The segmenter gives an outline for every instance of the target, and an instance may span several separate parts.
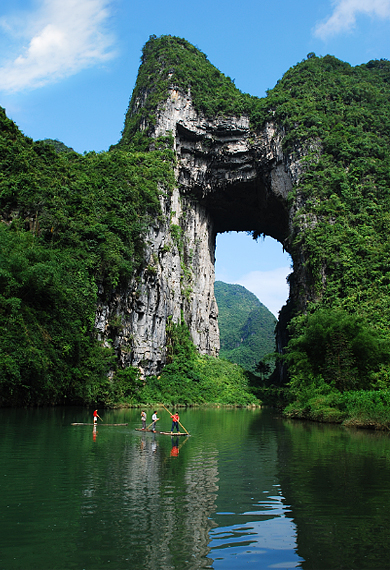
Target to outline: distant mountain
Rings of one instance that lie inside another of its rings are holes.
[[[277,321],[273,314],[260,302],[256,296],[241,285],[224,283],[216,280],[214,289],[219,311],[219,322],[221,349],[220,356],[243,367],[248,370],[254,372],[256,364],[267,354],[275,351],[275,343],[274,330]]]

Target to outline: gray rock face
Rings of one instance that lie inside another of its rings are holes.
[[[123,366],[139,366],[146,375],[158,373],[165,361],[166,327],[169,316],[175,324],[180,322],[182,314],[187,324],[194,342],[202,354],[218,355],[219,350],[218,311],[214,296],[214,264],[215,234],[211,230],[209,218],[201,205],[188,205],[187,200],[182,198],[177,188],[170,197],[161,198],[161,206],[164,213],[163,219],[150,228],[146,243],[145,258],[145,269],[130,282],[126,291],[122,291],[113,297],[108,304],[99,304],[96,317],[96,326],[102,338],[111,338],[115,349]]]
[[[96,316],[96,326],[102,339],[111,340],[123,366],[139,366],[146,375],[158,373],[166,360],[166,326],[169,318],[178,323],[183,315],[195,344],[201,353],[217,356],[219,351],[218,310],[214,295],[214,270],[216,234],[227,231],[252,231],[275,237],[289,252],[293,210],[287,205],[287,195],[299,178],[301,152],[294,157],[285,155],[282,150],[283,132],[276,124],[268,123],[262,132],[254,133],[250,130],[248,117],[219,117],[209,120],[195,111],[190,94],[171,89],[167,101],[158,109],[154,137],[164,135],[169,131],[173,134],[177,163],[176,171],[177,187],[170,196],[161,196],[162,217],[150,227],[145,254],[145,269],[128,284],[126,291],[117,292],[106,304],[99,304]],[[299,284],[305,281],[303,258],[296,266],[290,295],[296,302],[299,298]],[[134,105],[143,105],[141,100]]]

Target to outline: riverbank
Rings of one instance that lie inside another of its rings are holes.
[[[332,391],[327,394],[314,394],[306,398],[302,395],[284,408],[283,415],[288,418],[305,419],[317,422],[340,424],[347,427],[351,427],[386,431],[390,431],[390,390],[361,390],[341,393],[337,391]]]
[[[262,403],[240,404],[201,403],[195,403],[187,404],[178,402],[173,404],[169,401],[162,401],[164,402],[130,403],[132,402],[114,404],[107,407],[107,409],[117,410],[122,409],[159,409],[164,406],[176,409],[249,409],[247,410],[260,409],[266,407]]]

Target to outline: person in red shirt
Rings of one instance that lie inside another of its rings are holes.
[[[97,412],[97,408],[93,413],[93,421],[95,426],[97,424],[97,420],[98,418],[101,419]]]
[[[179,423],[180,417],[179,419],[179,415],[177,412],[172,415],[171,414],[172,421],[171,434],[174,430],[175,427],[178,433],[179,431]]]

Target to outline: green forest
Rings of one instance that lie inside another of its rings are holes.
[[[179,37],[151,37],[144,47],[139,72],[120,142],[105,153],[80,155],[50,141],[31,141],[0,110],[0,405],[27,405],[72,402],[113,404],[123,402],[172,401],[238,403],[277,401],[289,416],[362,425],[390,426],[388,407],[390,399],[390,139],[390,61],[376,60],[354,67],[331,56],[317,57],[313,52],[288,71],[264,99],[241,93],[232,81],[211,64],[204,53]],[[207,116],[248,114],[254,133],[272,119],[284,132],[284,152],[293,156],[297,148],[305,148],[304,173],[288,199],[295,207],[294,232],[290,237],[290,254],[293,260],[304,250],[314,295],[303,313],[289,307],[291,318],[288,330],[289,340],[280,361],[288,370],[288,382],[282,386],[271,376],[261,389],[251,387],[250,376],[233,364],[198,356],[182,323],[171,326],[172,358],[160,376],[141,383],[136,370],[120,370],[111,349],[100,344],[93,328],[97,296],[122,285],[142,264],[143,240],[150,221],[160,215],[158,192],[169,192],[174,185],[174,155],[169,137],[151,142],[149,129],[140,130],[140,124],[153,127],[157,105],[165,100],[169,86],[191,92],[195,108]],[[144,106],[135,110],[133,103],[141,92],[147,92]],[[224,391],[216,387],[217,377],[224,379]],[[113,379],[107,376],[109,369],[114,371]]]

